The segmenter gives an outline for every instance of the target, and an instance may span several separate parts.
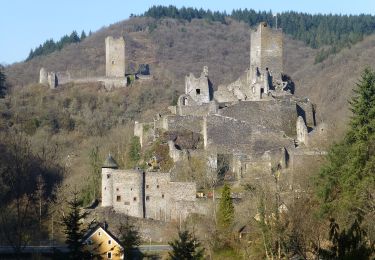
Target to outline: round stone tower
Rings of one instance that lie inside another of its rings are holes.
[[[102,206],[104,207],[113,206],[113,173],[117,168],[118,170],[118,166],[116,162],[110,153],[104,162],[102,168]]]
[[[45,68],[42,67],[40,70],[40,74],[39,81],[40,84],[48,85],[48,79],[47,70],[46,72]]]

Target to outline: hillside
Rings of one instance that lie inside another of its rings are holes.
[[[44,138],[43,126],[50,128],[55,119],[67,133],[63,131],[52,133],[51,138],[67,148],[62,154],[62,158],[74,154],[72,161],[79,166],[81,172],[88,172],[87,160],[87,151],[93,148],[95,143],[104,144],[106,148],[101,150],[102,155],[115,148],[106,142],[110,135],[118,135],[120,130],[112,130],[119,126],[132,126],[134,120],[150,120],[157,111],[163,111],[184,88],[184,76],[191,72],[198,76],[204,65],[208,65],[210,78],[216,88],[221,83],[230,83],[239,77],[248,66],[249,60],[249,28],[247,24],[231,20],[226,24],[195,19],[190,22],[171,19],[158,20],[156,28],[151,25],[156,22],[153,18],[136,17],[101,29],[80,43],[70,45],[60,51],[44,56],[37,57],[27,62],[15,64],[5,69],[8,79],[13,85],[24,86],[38,81],[39,70],[42,66],[50,70],[69,70],[73,77],[104,75],[104,63],[105,57],[104,40],[107,35],[119,36],[124,33],[126,41],[126,54],[128,70],[133,70],[141,63],[149,63],[155,80],[148,82],[138,82],[130,88],[117,90],[113,94],[104,92],[97,86],[68,86],[59,90],[57,95],[39,88],[27,88],[23,91],[15,89],[13,101],[15,106],[9,112],[14,117],[11,124],[18,123],[24,129],[33,125],[31,132],[33,139]],[[284,54],[284,70],[296,82],[296,96],[309,97],[317,105],[318,117],[329,123],[334,133],[345,131],[344,125],[349,116],[347,101],[351,94],[351,90],[364,67],[373,65],[375,36],[369,36],[363,41],[318,64],[314,64],[316,51],[306,46],[301,42],[285,37]],[[67,118],[74,121],[75,126],[71,130],[66,122]],[[36,130],[33,122],[29,122],[34,116],[40,125]],[[39,99],[44,101],[38,106],[29,107]],[[72,166],[72,177],[77,170]],[[93,127],[100,130],[92,132]],[[17,104],[25,104],[21,108]],[[335,138],[341,138],[336,133]],[[109,102],[113,97],[117,98]]]
[[[208,65],[210,77],[215,86],[235,80],[247,68],[249,60],[249,28],[247,24],[229,20],[228,24],[195,19],[190,22],[171,19],[158,20],[156,28],[151,25],[156,21],[151,18],[137,17],[123,21],[102,29],[85,39],[82,43],[70,45],[62,50],[46,56],[37,57],[28,62],[15,64],[6,69],[9,81],[15,85],[25,85],[33,82],[37,82],[39,69],[43,66],[49,69],[58,71],[69,70],[74,77],[82,77],[98,75],[104,75],[104,38],[109,35],[117,36],[124,35],[126,40],[126,57],[129,71],[135,70],[138,64],[149,63],[153,73],[156,77],[158,84],[171,86],[170,93],[174,90],[181,93],[183,89],[184,76],[191,72],[199,74],[204,65]],[[374,37],[370,36],[350,49],[345,49],[321,63],[314,64],[314,58],[317,52],[298,41],[285,37],[284,70],[296,82],[296,95],[308,97],[318,105],[318,113],[323,120],[332,121],[333,128],[340,128],[348,116],[347,101],[359,73],[364,67],[373,65],[373,48]],[[158,95],[166,96],[166,94],[158,93]]]
[[[209,76],[215,88],[220,84],[233,82],[246,70],[249,64],[250,27],[245,23],[227,19],[225,23],[196,19],[189,21],[168,18],[157,20],[145,17],[135,17],[101,29],[79,43],[71,44],[61,50],[45,56],[38,56],[26,62],[14,64],[6,68],[7,79],[13,87],[6,99],[0,99],[0,147],[12,147],[13,143],[9,136],[22,136],[20,143],[26,143],[35,157],[46,157],[61,167],[61,179],[55,180],[59,186],[57,196],[64,201],[72,190],[77,190],[84,205],[88,205],[100,194],[99,185],[101,167],[104,158],[111,152],[121,169],[131,169],[138,163],[144,163],[159,146],[153,146],[151,150],[140,147],[139,140],[133,136],[134,121],[151,122],[156,113],[163,113],[184,89],[184,76],[191,72],[198,76],[201,72],[203,66],[207,65]],[[370,35],[349,49],[345,49],[315,65],[315,59],[318,49],[313,49],[285,35],[284,44],[284,70],[295,82],[296,96],[310,98],[317,106],[318,117],[329,125],[333,139],[328,140],[328,144],[341,138],[350,115],[347,100],[352,96],[352,90],[364,67],[369,66],[375,68],[375,35]],[[41,66],[50,71],[61,71],[68,70],[74,78],[105,75],[105,63],[104,39],[108,36],[121,36],[125,36],[127,71],[134,72],[140,63],[150,64],[153,80],[149,81],[136,81],[129,87],[108,91],[99,84],[67,84],[52,90],[45,86],[37,84]],[[304,180],[323,163],[314,159],[303,164],[303,173],[297,177]],[[246,188],[252,203],[258,201],[251,185],[242,187],[233,186],[234,190]],[[240,212],[248,219],[254,219],[254,212]],[[301,227],[314,229],[315,226],[302,222]],[[194,171],[194,164],[181,167]],[[306,189],[310,189],[311,181],[305,181]],[[236,141],[250,132],[236,136]],[[207,232],[209,238],[216,236]],[[290,208],[292,213],[300,211]],[[313,215],[307,210],[306,216]],[[314,231],[302,231],[306,234]],[[221,137],[226,135],[219,131]],[[264,118],[259,114],[260,121]]]

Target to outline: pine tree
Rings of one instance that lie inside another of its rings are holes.
[[[227,230],[232,225],[234,218],[234,208],[232,200],[230,196],[231,192],[231,191],[230,187],[226,184],[225,183],[221,194],[221,196],[218,214],[218,225],[219,229],[223,230]]]
[[[83,29],[80,37],[80,41],[82,41],[87,37],[85,32]]]
[[[350,121],[350,128],[343,141],[333,146],[328,155],[328,160],[326,164],[322,169],[316,179],[318,194],[322,203],[323,214],[335,216],[339,222],[352,223],[357,220],[359,215],[371,217],[375,190],[375,123],[375,72],[369,69],[365,69],[354,91],[355,95],[350,102],[350,107],[353,114]]]
[[[375,130],[375,73],[368,68],[366,68],[362,74],[361,79],[357,84],[357,88],[354,90],[355,96],[350,100],[351,110],[353,114],[350,123],[351,129],[349,135],[350,141],[368,141],[370,136],[374,134]]]
[[[189,231],[185,230],[186,231],[179,231],[178,234],[179,235],[178,239],[174,240],[174,241],[169,243],[172,248],[172,252],[169,253],[170,259],[173,260],[192,260],[203,259],[204,254],[204,250],[201,246],[199,242],[191,235]]]
[[[0,64],[0,98],[3,98],[5,96],[6,90],[6,77],[3,71],[3,68]]]
[[[64,232],[66,236],[65,242],[70,250],[69,255],[70,259],[82,259],[84,255],[82,239],[86,231],[82,228],[82,224],[81,220],[87,215],[80,212],[80,204],[78,200],[78,193],[74,191],[74,196],[72,200],[68,202],[68,206],[70,211],[65,217],[64,215],[62,220],[64,227]]]
[[[135,256],[134,255],[134,250],[140,245],[141,239],[138,229],[131,223],[129,217],[125,217],[125,222],[120,224],[119,233],[119,239],[124,248],[123,253],[124,255],[124,259],[132,259],[131,257]]]
[[[140,155],[141,147],[139,137],[134,136],[131,141],[129,155],[131,160],[136,163],[137,162],[140,160]]]

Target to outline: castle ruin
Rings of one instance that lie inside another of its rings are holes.
[[[150,218],[165,221],[176,221],[183,220],[192,212],[201,213],[205,211],[205,203],[196,198],[196,184],[193,182],[172,182],[169,173],[151,172],[145,172],[139,169],[123,170],[119,170],[115,161],[110,154],[102,166],[102,207],[112,207],[118,212],[140,218]]]
[[[178,207],[184,216],[190,213],[206,214],[201,201],[194,195],[196,188],[193,183],[178,184],[171,181],[171,175],[174,174],[179,162],[195,156],[201,158],[213,169],[218,169],[220,161],[224,158],[228,163],[228,172],[232,173],[231,180],[238,183],[248,182],[261,184],[274,182],[276,171],[283,176],[282,180],[289,192],[293,192],[293,169],[308,156],[320,156],[326,153],[320,150],[320,142],[325,140],[326,124],[317,122],[315,105],[308,99],[295,97],[293,82],[283,74],[283,35],[281,29],[270,28],[266,23],[262,23],[251,32],[249,68],[234,82],[227,85],[219,85],[215,92],[209,78],[208,67],[204,67],[201,75],[197,78],[192,74],[185,77],[185,93],[178,98],[177,106],[169,106],[170,113],[157,114],[152,122],[135,122],[134,135],[138,136],[142,147],[159,140],[161,135],[168,136],[169,154],[176,166],[168,173],[131,170],[122,171],[111,169],[113,176],[111,185],[107,181],[107,169],[103,167],[102,206],[111,206],[117,211],[126,213],[132,216],[163,219],[163,213],[170,216],[164,217],[167,221],[177,218],[171,212]],[[143,198],[142,204],[138,201],[129,202],[133,195],[126,195],[126,201],[116,201],[117,191],[116,185],[130,189],[136,184],[139,188],[133,191]],[[187,133],[197,137],[197,145],[176,144],[180,136]],[[154,187],[162,179],[165,187],[164,200],[160,198],[160,193],[149,193],[148,187]],[[157,198],[151,204],[147,204],[147,195]],[[126,203],[134,203],[134,209]]]
[[[48,86],[52,89],[56,88],[57,86],[69,83],[90,83],[99,82],[104,85],[106,89],[109,89],[121,87],[125,87],[127,84],[127,79],[125,76],[126,63],[125,54],[125,41],[123,37],[118,38],[116,39],[111,36],[105,38],[106,61],[106,77],[74,78],[73,79],[68,71],[62,72],[47,71],[43,66],[40,70],[39,79],[39,83]]]

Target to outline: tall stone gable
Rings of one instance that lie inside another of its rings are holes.
[[[110,36],[105,39],[106,51],[106,77],[115,78],[125,77],[125,41],[123,37],[117,38],[119,39],[114,39],[114,38]]]
[[[275,29],[268,26],[267,23],[260,23],[255,31],[251,31],[250,48],[250,67],[251,71],[256,71],[257,67],[260,73],[264,73],[268,67],[274,79],[280,79],[283,71],[283,37],[281,29]]]

